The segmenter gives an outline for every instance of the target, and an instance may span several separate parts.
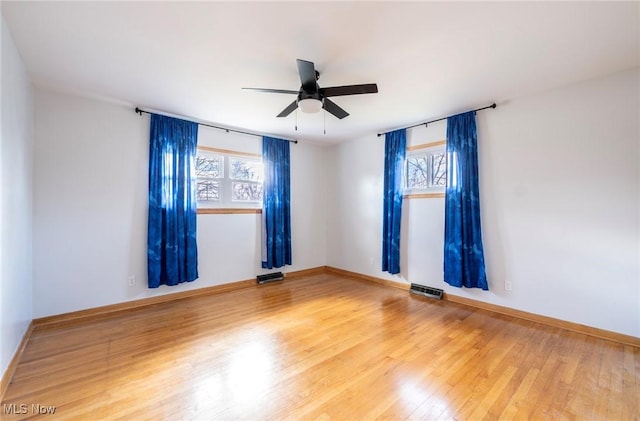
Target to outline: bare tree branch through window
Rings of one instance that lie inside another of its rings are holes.
[[[416,190],[439,189],[446,187],[446,154],[443,150],[436,152],[425,152],[417,154],[411,154],[406,157],[405,187],[409,190]]]
[[[199,151],[195,162],[197,181],[197,200],[203,202],[217,202],[219,206],[232,205],[232,202],[243,203],[258,203],[262,201],[263,193],[263,165],[259,158],[248,158]]]

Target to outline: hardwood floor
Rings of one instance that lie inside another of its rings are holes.
[[[2,403],[2,419],[29,419],[55,406],[55,415],[40,415],[43,419],[204,420],[292,420],[517,419],[588,419],[633,420],[640,415],[640,349],[461,305],[418,297],[398,289],[323,274],[306,278],[150,306],[75,325],[34,330]]]

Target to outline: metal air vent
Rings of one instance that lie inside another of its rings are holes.
[[[441,289],[431,287],[412,283],[409,291],[412,293],[432,298],[438,299],[442,299],[443,294],[443,290]]]
[[[262,284],[275,281],[281,281],[285,278],[282,272],[276,272],[274,273],[266,274],[262,275],[258,275],[256,278],[258,284]]]

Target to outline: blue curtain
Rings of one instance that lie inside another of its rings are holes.
[[[406,129],[401,129],[386,134],[385,141],[384,190],[383,215],[382,270],[393,274],[400,273],[400,248],[401,216],[403,196],[403,175],[406,147]]]
[[[198,124],[188,121],[152,114],[150,128],[149,187],[148,232],[148,288],[158,288],[161,284],[170,285],[193,281],[198,278],[197,261],[196,228],[197,207],[196,200],[195,164]]]
[[[447,181],[445,205],[444,279],[446,283],[456,287],[478,288],[488,290],[485,268],[481,229],[478,172],[476,120],[474,111],[447,118]]]
[[[289,141],[265,136],[263,140],[262,154],[263,158],[264,172],[262,223],[262,268],[270,269],[292,264],[291,240],[290,205],[290,158]]]

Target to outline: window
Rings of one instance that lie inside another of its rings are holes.
[[[198,153],[196,159],[197,193],[198,208],[234,208],[238,207],[257,208],[261,207],[263,188],[263,167],[260,155],[229,151],[205,147],[198,147]]]
[[[441,141],[434,144],[427,144],[414,147],[407,151],[405,162],[405,190],[410,193],[429,192],[444,192],[446,185],[446,153]]]
[[[203,152],[199,150],[196,159],[197,193],[197,201],[220,201],[220,185],[223,174],[223,156]]]
[[[263,189],[263,167],[261,161],[255,161],[237,158],[229,158],[230,164],[230,171],[229,178],[233,181],[231,182],[232,190],[232,201],[246,202],[248,201],[261,202]]]

